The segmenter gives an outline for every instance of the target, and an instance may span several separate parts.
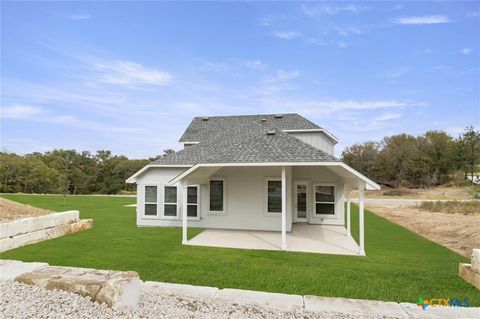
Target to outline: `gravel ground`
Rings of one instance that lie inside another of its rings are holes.
[[[303,318],[353,318],[344,314],[334,313],[311,313],[301,309],[290,312],[256,306],[245,306],[208,300],[201,300],[178,295],[166,294],[152,287],[144,286],[138,307],[134,310],[122,308],[111,309],[105,305],[92,302],[88,299],[75,294],[57,290],[51,291],[36,287],[8,281],[0,281],[0,318],[7,318]]]

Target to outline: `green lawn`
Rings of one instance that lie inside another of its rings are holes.
[[[143,280],[150,280],[201,285],[281,292],[285,293],[415,302],[420,295],[425,298],[469,298],[472,305],[480,306],[480,292],[457,276],[459,262],[466,262],[467,259],[367,211],[365,218],[366,232],[365,236],[367,257],[329,255],[272,251],[243,250],[186,246],[181,246],[181,228],[136,228],[135,223],[135,209],[122,205],[134,203],[135,198],[116,198],[85,196],[68,197],[66,207],[61,196],[5,195],[4,197],[43,208],[59,211],[74,209],[80,210],[82,218],[94,218],[93,229],[9,251],[0,255],[0,258],[47,262],[53,265],[61,265],[137,271]],[[357,236],[358,209],[353,206],[352,213],[354,236]],[[189,229],[189,236],[196,234],[201,230]]]

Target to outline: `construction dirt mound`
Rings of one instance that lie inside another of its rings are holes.
[[[22,204],[12,201],[0,197],[0,222],[6,222],[22,218],[39,216],[49,214],[49,211],[28,205]]]

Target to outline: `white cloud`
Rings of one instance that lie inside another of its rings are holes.
[[[272,35],[278,38],[286,40],[290,40],[302,37],[303,35],[300,33],[293,31],[276,31],[272,33]]]
[[[91,15],[89,14],[75,14],[71,15],[68,15],[66,18],[70,20],[87,20],[91,18]]]
[[[106,61],[94,62],[93,65],[100,74],[100,80],[101,82],[110,84],[131,87],[137,87],[145,85],[162,86],[168,85],[172,82],[173,78],[170,73],[152,68],[147,68],[140,64],[130,61],[120,60],[110,61]]]
[[[18,119],[29,119],[37,116],[43,112],[43,109],[39,107],[27,105],[15,104],[17,105],[5,106],[7,107],[2,107],[1,115],[3,118]]]
[[[280,69],[277,71],[276,80],[283,81],[287,81],[292,80],[298,77],[299,77],[299,72],[298,70],[286,71],[282,69]]]
[[[376,75],[380,78],[385,78],[389,79],[402,77],[404,75],[410,71],[410,67],[406,66],[400,66],[402,67],[393,68],[382,72]]]
[[[337,27],[333,27],[333,31],[342,36],[347,37],[351,35],[359,35],[365,33],[365,31],[360,29],[360,28],[353,26],[335,26]]]
[[[464,48],[463,50],[462,48],[462,52],[464,55],[468,55],[473,51],[469,48]]]
[[[438,24],[447,23],[451,22],[447,15],[429,15],[427,16],[421,16],[401,17],[397,18],[392,21],[396,24],[409,25],[419,25]]]
[[[389,121],[403,117],[402,116],[402,114],[398,113],[391,113],[387,112],[373,118],[372,121],[377,122],[384,122]]]
[[[197,68],[200,70],[212,72],[221,72],[225,71],[229,69],[229,67],[227,64],[218,62],[206,62],[201,65]]]
[[[249,68],[259,70],[263,70],[267,67],[265,63],[263,61],[259,60],[249,60],[245,61],[245,66]]]
[[[275,21],[271,18],[262,18],[261,20],[260,18],[259,24],[262,26],[269,26]]]
[[[322,5],[314,6],[310,6],[302,5],[302,9],[305,14],[309,16],[317,16],[323,14],[330,14],[330,15],[339,13],[344,12],[352,13],[354,14],[359,13],[367,9],[366,7],[361,7],[354,4],[349,4],[344,6]]]
[[[347,48],[348,46],[348,44],[342,41],[338,41],[337,44],[338,47],[341,48]]]

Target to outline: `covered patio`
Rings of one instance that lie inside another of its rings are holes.
[[[343,226],[329,225],[311,225],[304,223],[293,224],[292,231],[286,234],[288,244],[285,250],[295,252],[303,252],[346,255],[358,255],[360,249],[355,241]],[[282,250],[282,237],[279,232],[269,231],[236,230],[218,229],[207,229],[185,243],[188,245],[218,247],[248,249],[271,250]]]

